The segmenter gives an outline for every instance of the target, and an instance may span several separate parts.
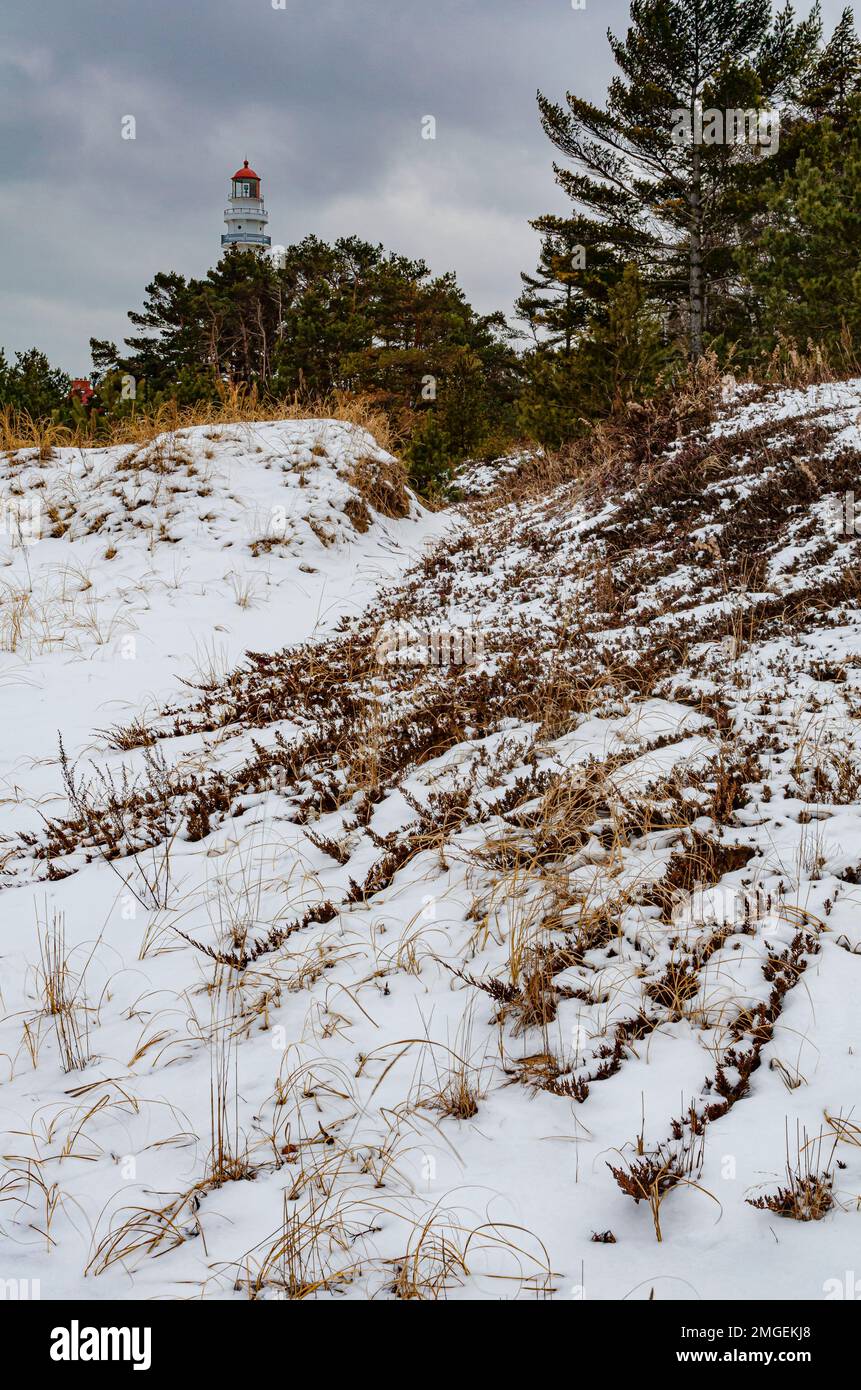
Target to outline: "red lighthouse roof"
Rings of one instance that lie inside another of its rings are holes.
[[[259,181],[260,176],[250,167],[246,158],[243,168],[240,169],[232,176],[233,180],[244,179],[254,179]]]

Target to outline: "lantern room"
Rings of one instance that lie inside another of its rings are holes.
[[[250,167],[247,158],[242,168],[232,176],[232,198],[260,198],[260,179],[256,172]]]

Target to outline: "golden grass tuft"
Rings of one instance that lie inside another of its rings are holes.
[[[407,490],[407,474],[403,465],[393,459],[384,461],[370,457],[363,457],[356,462],[348,473],[348,480],[368,506],[381,515],[398,519],[409,516],[410,500]]]
[[[332,419],[366,429],[383,448],[391,452],[400,444],[389,418],[371,397],[337,391],[322,397],[295,395],[278,399],[261,398],[255,389],[225,387],[217,402],[202,402],[187,407],[170,400],[152,409],[136,409],[124,418],[113,421],[94,415],[74,427],[32,417],[26,412],[7,407],[0,412],[0,452],[36,449],[42,459],[50,458],[54,449],[66,447],[108,447],[122,444],[147,445],[159,436],[198,426],[214,426],[283,420]]]

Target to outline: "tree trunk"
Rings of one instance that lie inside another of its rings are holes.
[[[565,333],[565,355],[570,358],[572,347],[571,310],[572,300],[573,295],[571,283],[569,281],[566,285]]]
[[[702,354],[704,317],[702,228],[703,224],[701,158],[701,149],[693,132],[691,183],[689,194],[690,218],[689,265],[689,359],[695,363]]]

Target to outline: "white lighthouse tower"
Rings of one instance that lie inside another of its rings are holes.
[[[243,167],[232,176],[230,204],[225,210],[224,216],[228,231],[220,237],[222,248],[233,247],[248,249],[267,250],[271,244],[271,238],[265,233],[268,217],[260,190],[261,184],[259,175],[250,167],[246,158]]]

